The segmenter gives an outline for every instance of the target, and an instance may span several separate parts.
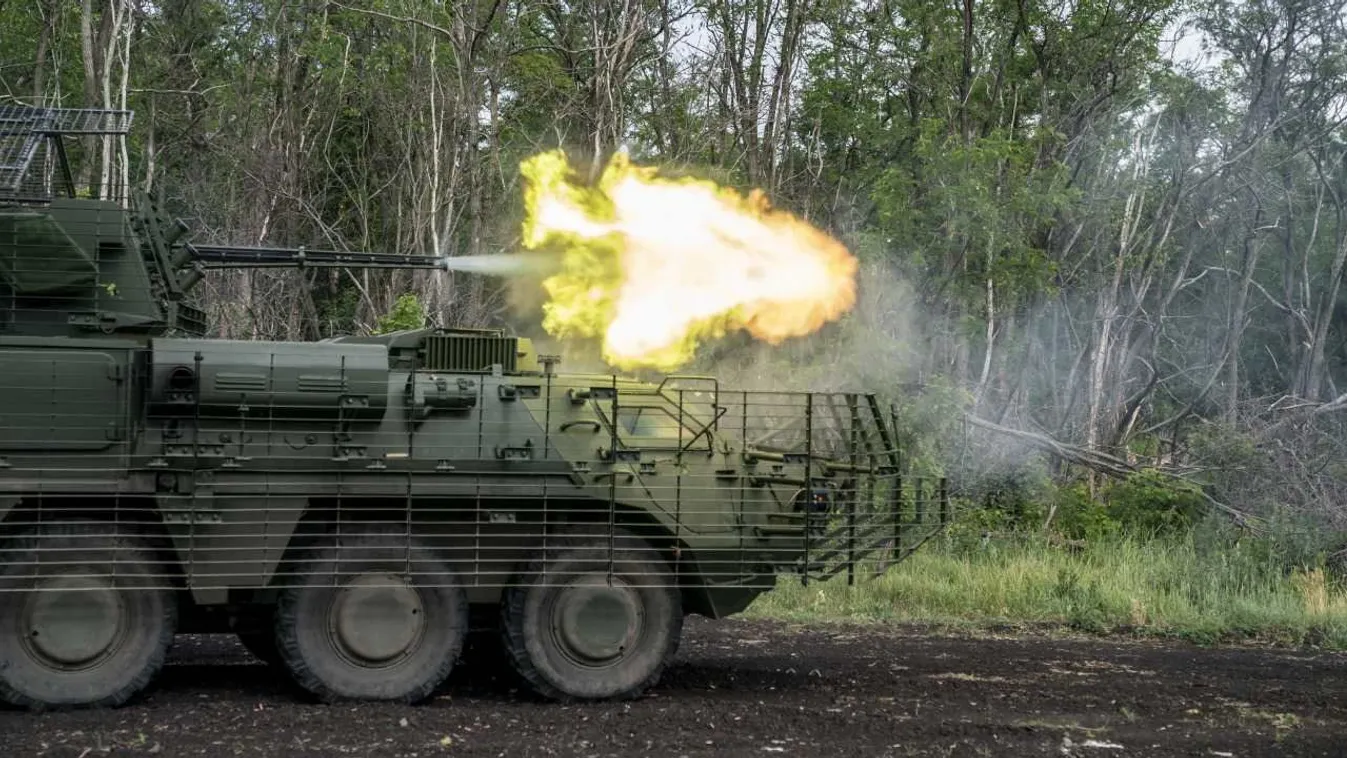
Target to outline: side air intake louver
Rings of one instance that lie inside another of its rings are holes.
[[[492,365],[499,364],[504,372],[512,372],[516,370],[518,348],[517,338],[455,334],[427,336],[425,344],[424,368],[433,371],[482,372],[489,371]]]

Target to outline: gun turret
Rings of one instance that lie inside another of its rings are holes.
[[[189,294],[211,268],[307,268],[446,269],[444,258],[418,255],[295,248],[198,245],[187,241],[190,225],[163,212],[155,198],[108,182],[77,184],[70,157],[81,152],[81,144],[103,140],[106,151],[113,140],[126,138],[134,115],[129,111],[0,106],[0,333],[40,336],[142,335],[205,335],[204,311],[189,302]]]

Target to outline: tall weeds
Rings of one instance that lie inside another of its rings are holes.
[[[802,586],[797,578],[782,578],[777,589],[757,600],[746,615],[801,620],[831,619],[884,620],[979,626],[1032,623],[1101,633],[1111,632],[1180,637],[1203,643],[1241,639],[1347,648],[1347,594],[1319,568],[1289,568],[1282,557],[1253,542],[1213,547],[1191,534],[1164,539],[1119,536],[1093,540],[1078,549],[1052,547],[1027,536],[996,539],[972,546],[948,540],[932,542],[878,579],[865,578],[848,588],[844,578]]]

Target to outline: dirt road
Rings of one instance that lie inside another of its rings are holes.
[[[107,756],[845,756],[1347,756],[1347,656],[1310,651],[1206,650],[1183,645],[1041,638],[961,638],[890,627],[793,627],[735,620],[712,623],[692,618],[677,662],[653,695],[632,703],[564,707],[533,702],[510,691],[507,685],[466,671],[434,702],[413,708],[370,705],[326,707],[305,702],[271,669],[257,662],[227,637],[181,637],[158,688],[142,702],[117,711],[40,714],[0,711],[0,756]]]

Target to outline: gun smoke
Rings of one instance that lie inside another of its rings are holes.
[[[558,256],[544,253],[514,253],[504,254],[457,256],[446,256],[441,258],[443,270],[502,276],[516,276],[545,275],[560,269],[561,261]]]

